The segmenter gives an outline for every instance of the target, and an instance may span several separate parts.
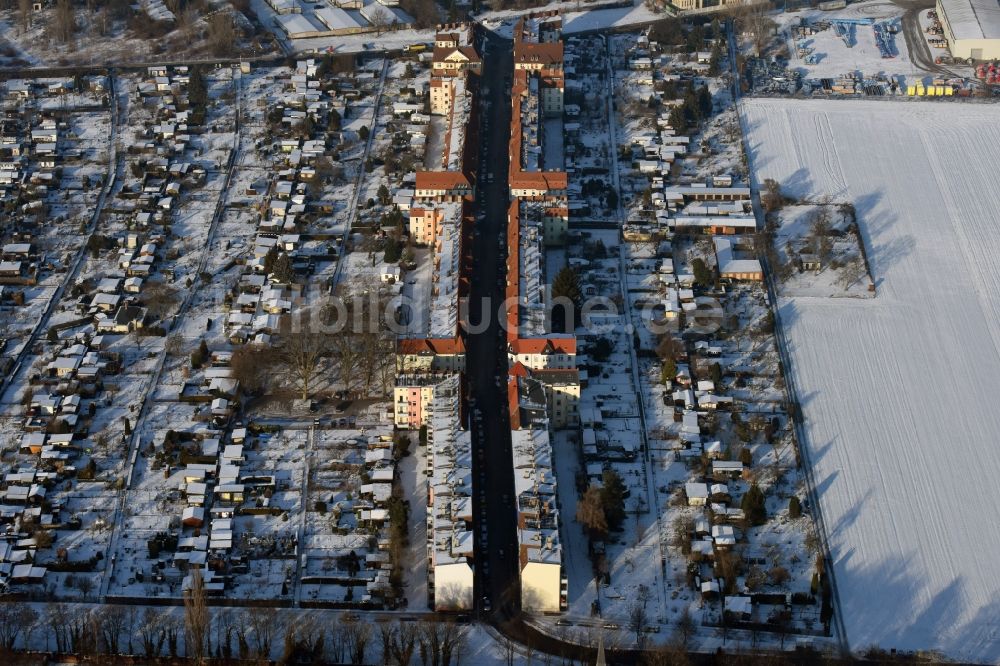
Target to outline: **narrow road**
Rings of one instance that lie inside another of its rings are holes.
[[[849,644],[845,629],[832,559],[830,553],[827,534],[818,497],[816,493],[808,442],[802,418],[792,420],[802,459],[802,463],[809,499],[809,512],[814,518],[823,547],[824,559],[824,569],[828,575],[832,591],[834,612],[833,631],[844,655],[849,655]],[[749,184],[752,190],[751,201],[758,228],[762,230],[765,226],[765,218],[759,196],[760,186],[755,177],[751,153],[747,139],[748,125],[743,112],[740,94],[740,75],[733,55],[738,52],[733,23],[730,19],[727,23],[727,35],[733,79],[732,93],[740,125],[742,146],[749,165]],[[768,295],[768,303],[774,316],[776,345],[785,373],[785,390],[789,403],[797,402],[799,394],[796,387],[794,369],[781,322],[776,289],[773,272],[762,255],[761,258]]]
[[[657,601],[660,605],[660,617],[666,617],[667,611],[666,584],[666,561],[667,555],[662,538],[663,530],[657,505],[656,485],[645,417],[645,396],[641,379],[639,362],[635,342],[638,338],[630,335],[628,346],[633,387],[636,394],[640,427],[639,431],[644,479],[646,488],[645,513],[650,516],[656,531],[661,564],[654,586],[658,592]],[[613,180],[618,199],[615,213],[619,228],[623,228],[627,220],[623,205],[620,172],[617,132],[617,118],[614,105],[615,87],[612,41],[610,36],[605,34],[609,91],[608,100],[608,119]],[[620,288],[623,300],[627,330],[631,333],[636,330],[631,310],[631,301],[629,297],[627,268],[628,262],[628,244],[623,242],[619,256]]]
[[[300,518],[297,530],[295,570],[293,582],[293,607],[299,607],[301,602],[301,579],[303,575],[306,563],[306,555],[304,546],[307,516],[309,511],[307,504],[311,464],[315,445],[315,427],[308,428],[306,447],[304,454],[304,466],[303,477],[300,492]]]
[[[18,375],[23,364],[43,331],[47,331],[51,317],[69,285],[75,282],[81,268],[85,262],[88,251],[84,240],[80,245],[71,265],[62,281],[51,296],[44,312],[37,322],[16,357],[11,371],[0,378],[0,403],[11,383]],[[109,103],[111,114],[111,133],[109,143],[108,171],[102,188],[85,232],[79,236],[83,239],[89,238],[95,231],[107,200],[119,180],[124,164],[124,159],[120,164],[118,154],[119,114],[119,99],[113,71],[109,71],[108,77],[109,87]]]

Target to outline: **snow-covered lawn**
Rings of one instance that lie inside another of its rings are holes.
[[[829,537],[847,635],[852,648],[939,649],[953,658],[981,662],[1000,661],[1000,533],[994,528],[1000,505],[995,481],[1000,472],[1000,416],[991,390],[1000,371],[1000,246],[995,220],[1000,198],[992,166],[1000,159],[1000,131],[993,106],[837,101],[752,100],[744,106],[756,179],[776,178],[792,197],[827,195],[855,203],[879,295],[869,300],[792,298],[780,303],[806,422],[809,449]]]

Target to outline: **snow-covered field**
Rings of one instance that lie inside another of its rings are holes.
[[[795,298],[782,301],[781,310],[806,421],[809,448],[830,542],[848,640],[854,650],[877,644],[884,648],[935,649],[965,661],[1000,661],[1000,533],[995,529],[1000,503],[995,481],[1000,473],[1000,417],[992,390],[1000,373],[1000,242],[995,220],[1000,198],[992,168],[1000,158],[1000,131],[994,106],[848,101],[751,100],[743,107],[756,179],[776,178],[791,197],[829,195],[856,203],[859,223],[868,245],[878,296],[870,300]]]

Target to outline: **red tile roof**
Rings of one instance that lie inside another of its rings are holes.
[[[509,347],[510,351],[515,354],[576,354],[576,341],[575,337],[558,337],[555,336],[546,338],[519,338],[510,342]]]
[[[564,190],[568,187],[568,178],[565,172],[553,172],[521,172],[511,175],[510,182],[510,187],[516,189]]]
[[[471,189],[471,185],[467,177],[463,174],[459,172],[423,171],[416,172],[415,190],[442,190]]]
[[[397,353],[406,355],[419,354],[450,355],[465,353],[464,341],[460,336],[452,339],[444,338],[434,338],[402,339],[397,341]]]

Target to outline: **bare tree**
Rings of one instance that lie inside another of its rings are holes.
[[[691,639],[696,631],[696,625],[688,607],[684,607],[681,616],[679,620],[677,629],[681,643],[682,648],[686,651]]]
[[[390,23],[391,17],[387,10],[379,6],[372,14],[369,19],[371,23],[376,29],[376,34],[382,34]]]
[[[338,378],[340,382],[348,392],[352,392],[356,383],[362,356],[354,337],[345,331],[333,338],[333,345],[334,355],[337,360]]]
[[[378,357],[378,366],[377,370],[380,387],[383,395],[388,395],[392,389],[396,374],[396,365],[395,342],[393,336],[380,336],[379,343],[380,347]]]
[[[191,43],[197,39],[197,31],[198,11],[192,6],[188,6],[179,12],[175,12],[178,19],[177,26],[187,43]]]
[[[592,485],[587,490],[584,495],[577,504],[576,519],[587,531],[590,539],[603,539],[608,533],[608,522],[605,513],[600,490],[596,485]]]
[[[185,644],[188,657],[200,663],[207,654],[206,644],[210,629],[210,619],[206,603],[206,596],[203,578],[200,569],[195,568],[190,573],[190,586],[183,592],[184,606]]]
[[[647,623],[648,618],[644,603],[636,601],[630,604],[628,611],[628,625],[635,635],[636,641],[640,648],[643,647],[645,635],[643,631]]]
[[[748,35],[751,39],[755,55],[760,56],[771,40],[777,24],[769,17],[770,3],[759,0],[739,0],[741,1],[727,5],[727,13],[734,18],[740,29]]]
[[[417,631],[411,623],[397,625],[392,633],[389,645],[390,649],[391,662],[383,657],[383,662],[396,664],[396,666],[409,666],[413,658],[416,648]]]
[[[123,628],[127,641],[125,653],[129,655],[134,654],[134,640],[135,632],[138,620],[138,607],[130,605],[126,611]]]
[[[27,635],[38,619],[38,613],[31,607],[23,604],[11,602],[0,603],[0,647],[7,651],[12,651],[19,637],[25,635],[25,646],[27,647]]]
[[[54,33],[56,38],[59,42],[66,43],[71,41],[76,30],[76,22],[75,11],[72,0],[57,0],[55,11],[53,26]]]
[[[496,647],[497,657],[505,662],[509,666],[513,666],[515,662],[516,650],[516,645],[510,638],[503,634],[498,637]]]
[[[164,350],[167,355],[176,357],[181,356],[184,352],[184,338],[179,334],[175,333],[168,336],[166,339],[164,346]]]
[[[291,317],[285,315],[280,330],[280,342],[277,349],[279,361],[291,386],[297,390],[302,401],[308,399],[313,390],[315,381],[320,372],[324,358],[329,355],[331,339],[335,341],[338,336],[332,337],[318,330],[318,322],[313,321],[308,310],[297,320],[293,321]]]
[[[382,348],[380,344],[379,332],[366,331],[358,336],[358,344],[360,356],[360,367],[359,367],[363,390],[363,397],[371,396],[371,388],[375,381],[380,364]]]
[[[238,380],[243,390],[252,393],[264,390],[268,387],[270,377],[274,369],[275,361],[274,355],[270,349],[264,346],[255,344],[248,344],[234,350],[230,363],[232,378]]]
[[[103,605],[95,612],[94,617],[100,632],[100,638],[105,654],[116,655],[120,654],[120,639],[125,629],[128,617],[126,609],[118,605]]]
[[[18,0],[18,18],[21,32],[27,31],[31,27],[32,5],[32,0]]]
[[[144,655],[148,658],[153,658],[159,656],[162,650],[166,635],[162,623],[162,612],[154,608],[150,607],[145,609],[139,629],[139,633]]]
[[[71,606],[68,610],[69,615],[68,620],[67,633],[69,640],[68,650],[86,655],[94,655],[97,651],[97,638],[99,634],[95,612]]]
[[[66,632],[68,621],[68,614],[66,605],[59,603],[51,603],[46,605],[44,612],[44,621],[48,628],[46,632],[46,647],[48,647],[48,637],[52,637],[55,642],[55,648],[56,652],[63,653],[68,651],[68,637]]]
[[[417,628],[417,638],[423,663],[433,664],[436,666],[447,666],[447,662],[442,661],[442,649],[446,623],[434,622],[421,622]]]
[[[170,313],[180,300],[178,294],[177,289],[160,281],[149,281],[143,287],[141,301],[151,315],[160,319]]]
[[[230,55],[234,49],[237,35],[232,16],[227,12],[218,12],[209,17],[208,22],[208,40],[213,52],[217,55]]]
[[[78,579],[77,586],[85,600],[88,597],[90,592],[93,590],[93,580],[88,576],[83,576]]]
[[[273,637],[280,629],[277,612],[274,608],[260,607],[252,607],[244,613],[253,631],[255,654],[258,658],[266,659],[270,653]]]
[[[348,654],[348,662],[357,664],[365,663],[368,645],[373,635],[371,624],[366,622],[350,621],[345,621],[337,628],[343,634],[344,646]]]
[[[224,608],[215,615],[214,629],[215,628],[216,657],[228,660],[232,658],[232,639],[234,631],[234,624],[236,620],[233,609],[229,608]]]

